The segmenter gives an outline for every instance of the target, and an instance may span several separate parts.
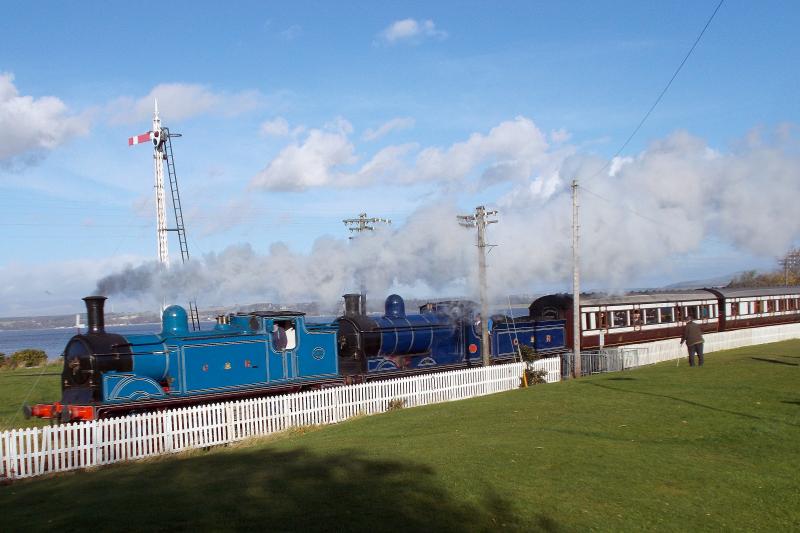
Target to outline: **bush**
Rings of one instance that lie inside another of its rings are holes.
[[[405,407],[406,403],[405,399],[396,398],[389,401],[387,411],[392,411],[401,409]]]
[[[530,362],[538,360],[543,358],[543,356],[537,352],[533,347],[520,343],[519,347],[523,361]]]
[[[39,366],[47,362],[47,356],[44,351],[35,349],[23,349],[12,354],[10,362],[13,367],[28,367]]]
[[[6,365],[7,361],[5,353],[0,352],[0,367],[4,367]]]
[[[546,377],[548,373],[546,370],[535,370],[527,368],[526,367],[525,372],[528,386],[547,383],[546,381]]]

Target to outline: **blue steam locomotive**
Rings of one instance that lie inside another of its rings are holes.
[[[164,309],[160,334],[121,335],[104,331],[104,296],[85,297],[88,331],[70,338],[64,351],[64,364],[61,379],[62,401],[25,407],[25,415],[69,421],[87,420],[132,412],[338,385],[426,372],[481,365],[480,316],[469,301],[446,301],[422,305],[418,314],[406,314],[404,300],[396,294],[386,298],[384,316],[367,316],[363,294],[347,294],[344,314],[331,324],[310,324],[303,313],[290,311],[237,313],[218,317],[213,331],[189,331],[187,312],[178,305]],[[545,355],[563,351],[565,344],[565,321],[494,316],[490,339],[492,362],[512,361],[519,352],[519,345],[526,345]]]

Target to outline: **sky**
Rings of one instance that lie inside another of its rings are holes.
[[[779,257],[800,241],[800,179],[798,38],[800,3],[726,0],[667,92],[629,143],[624,145],[675,72],[718,5],[718,1],[457,2],[170,2],[159,6],[105,2],[61,3],[14,3],[3,1],[0,25],[0,317],[80,312],[84,295],[105,293],[113,310],[157,309],[160,304],[196,298],[200,306],[317,300],[334,308],[343,293],[365,287],[376,301],[393,292],[415,297],[474,296],[477,292],[475,231],[457,226],[456,215],[472,214],[479,204],[499,212],[487,230],[490,295],[499,302],[509,295],[571,290],[571,183],[579,182],[582,287],[616,291],[722,276],[750,269],[773,269]],[[174,233],[170,234],[171,268],[158,268],[152,150],[146,145],[128,147],[127,137],[149,131],[156,97],[163,125],[183,135],[172,142],[191,259],[183,266]],[[342,220],[363,213],[392,220],[351,241]]]

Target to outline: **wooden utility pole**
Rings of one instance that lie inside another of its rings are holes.
[[[572,182],[572,204],[573,208],[572,233],[573,285],[573,347],[574,369],[573,377],[578,378],[581,376],[581,356],[580,292],[579,261],[579,227],[578,194],[578,183],[575,178]]]
[[[375,228],[369,224],[382,223],[391,224],[391,220],[383,218],[368,218],[366,213],[360,213],[358,218],[348,219],[344,219],[343,222],[350,232],[356,232],[356,235],[364,231],[374,231]],[[354,235],[349,238],[352,239],[356,236]]]
[[[461,225],[468,228],[477,227],[477,245],[479,257],[479,281],[480,287],[481,323],[481,352],[483,364],[487,367],[490,363],[490,351],[488,325],[489,315],[487,292],[486,269],[486,248],[491,245],[487,245],[485,237],[485,232],[487,224],[497,223],[497,220],[489,220],[489,217],[497,214],[497,210],[487,211],[484,206],[477,206],[474,215],[461,215],[457,217]]]
[[[365,212],[359,214],[358,218],[344,219],[343,222],[349,230],[355,234],[349,237],[351,240],[363,232],[368,231],[374,231],[375,227],[370,224],[382,223],[391,224],[391,219],[371,217],[370,219]],[[358,275],[359,290],[361,294],[363,308],[366,314],[366,287],[363,272]]]

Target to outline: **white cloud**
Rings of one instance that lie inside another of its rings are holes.
[[[112,123],[128,123],[146,121],[152,117],[155,99],[158,99],[160,113],[163,120],[169,121],[180,120],[204,114],[211,114],[223,116],[234,116],[263,107],[267,99],[257,90],[247,90],[234,93],[216,92],[204,85],[180,83],[166,83],[155,86],[147,95],[140,98],[122,97],[108,104],[108,112]]]
[[[350,138],[353,129],[351,123],[339,118],[325,126],[325,130],[311,130],[304,142],[289,145],[253,179],[252,186],[273,190],[301,190],[313,187],[345,187],[371,184],[379,181],[411,183],[422,182],[433,184],[458,185],[469,184],[474,188],[510,181],[524,180],[539,172],[552,173],[559,162],[571,152],[570,146],[551,152],[545,136],[529,118],[519,117],[500,123],[486,134],[472,133],[466,141],[457,142],[446,148],[429,147],[419,150],[419,146],[413,143],[383,148],[359,169],[349,170],[344,167],[355,163],[359,158]],[[390,120],[388,128],[396,128],[398,123]]]
[[[263,122],[260,127],[260,133],[265,136],[270,136],[281,137],[288,136],[290,132],[288,121],[280,116],[273,119]]]
[[[398,117],[390,120],[375,129],[367,129],[362,136],[362,139],[366,141],[372,141],[380,138],[393,131],[408,129],[413,127],[415,123],[414,119],[410,117]]]
[[[394,44],[402,42],[417,43],[429,38],[441,40],[447,38],[448,34],[444,31],[436,29],[435,23],[431,20],[426,20],[418,21],[412,18],[408,18],[393,22],[379,34],[380,41],[390,44]]]
[[[343,131],[334,132],[312,129],[302,143],[295,142],[283,149],[269,165],[255,176],[251,182],[252,186],[271,190],[298,191],[313,187],[328,186],[337,181],[337,167],[356,163],[356,158],[353,146],[348,139],[347,133]]]
[[[14,84],[14,76],[10,73],[0,73],[0,164],[12,164],[12,160],[19,158],[34,158],[65,143],[69,142],[72,138],[88,134],[90,128],[87,117],[73,115],[61,99],[51,96],[36,98],[29,96],[20,96],[18,90]]]
[[[548,162],[548,144],[545,136],[529,118],[517,117],[511,121],[505,121],[490,130],[488,134],[473,133],[466,141],[455,143],[446,149],[434,148],[427,148],[418,155],[415,167],[408,177],[408,181],[462,181],[481,168],[483,168],[481,179],[487,184],[528,178],[536,168]]]

